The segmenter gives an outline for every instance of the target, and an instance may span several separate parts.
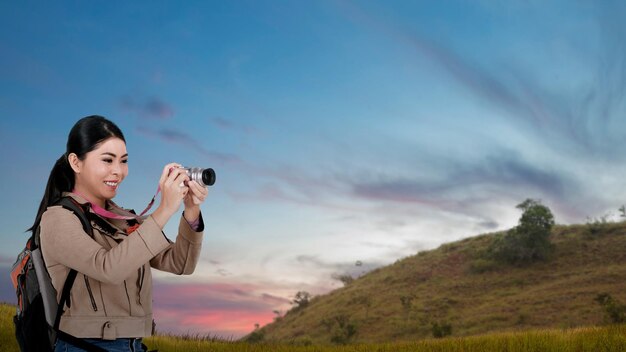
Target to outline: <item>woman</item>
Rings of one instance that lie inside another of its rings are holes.
[[[179,164],[172,163],[165,166],[159,181],[161,201],[157,209],[148,217],[136,217],[112,203],[120,184],[128,174],[128,157],[124,136],[115,124],[101,116],[89,116],[78,121],[70,131],[66,151],[56,163],[51,172],[43,199],[31,231],[39,229],[41,250],[53,284],[60,298],[62,287],[71,268],[79,272],[70,293],[70,302],[61,318],[59,327],[61,331],[107,350],[122,351],[141,351],[141,338],[153,334],[151,267],[176,274],[192,274],[199,258],[204,227],[199,207],[209,193],[207,189],[189,178]],[[85,232],[78,217],[63,207],[53,205],[62,197],[70,197],[87,208],[93,229],[93,238]],[[178,210],[182,202],[184,207],[175,243],[170,242],[162,232],[163,227]],[[69,342],[58,338],[55,351],[82,351]]]

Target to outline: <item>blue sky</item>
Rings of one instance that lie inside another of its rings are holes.
[[[31,225],[52,164],[64,151],[67,134],[74,122],[85,115],[102,114],[117,123],[126,134],[130,171],[115,202],[126,207],[142,210],[154,193],[162,166],[173,161],[191,166],[214,167],[218,180],[202,210],[207,224],[202,259],[195,274],[187,278],[156,274],[155,295],[156,319],[161,329],[238,336],[272,320],[274,310],[285,311],[297,290],[320,294],[341,286],[332,276],[349,272],[354,275],[453,240],[512,227],[520,216],[514,206],[527,198],[539,198],[552,209],[559,224],[584,223],[588,217],[616,216],[624,200],[626,49],[626,6],[616,1],[583,2],[579,1],[321,1],[53,2],[0,2],[0,161],[5,166],[0,174],[6,201],[0,207],[3,245],[0,249],[0,272],[7,272],[27,237],[22,232]],[[12,301],[8,277],[0,287],[0,300]],[[165,230],[173,237],[173,222]]]

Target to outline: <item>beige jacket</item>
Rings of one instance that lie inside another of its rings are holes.
[[[128,236],[125,231],[128,226],[125,220],[107,220],[108,227],[91,220],[94,238],[85,233],[78,217],[68,210],[59,206],[52,206],[44,212],[40,225],[40,238],[42,253],[59,301],[65,280],[71,268],[75,269],[78,273],[70,294],[71,306],[66,308],[60,322],[60,330],[80,338],[99,338],[108,339],[150,336],[153,332],[151,267],[176,274],[192,274],[199,259],[203,232],[194,232],[186,220],[181,216],[177,238],[174,243],[168,240],[152,217],[146,218],[138,228]],[[67,193],[81,204],[87,203],[81,197]]]

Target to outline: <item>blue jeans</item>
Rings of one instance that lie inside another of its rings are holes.
[[[110,352],[140,352],[145,351],[142,346],[142,338],[119,338],[115,340],[107,340],[86,338],[82,340],[102,348]],[[58,338],[55,347],[55,352],[82,352],[84,350]]]

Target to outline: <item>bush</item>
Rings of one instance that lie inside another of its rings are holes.
[[[413,307],[413,301],[416,297],[412,294],[404,296],[401,296],[400,299],[402,306],[405,321],[408,321],[412,307]]]
[[[310,293],[306,291],[300,291],[296,293],[296,294],[293,301],[291,302],[294,306],[294,310],[304,309],[305,308],[309,305],[311,297]]]
[[[244,340],[245,341],[252,344],[257,343],[263,342],[265,338],[265,334],[263,330],[259,330],[257,329],[248,335]]]
[[[344,286],[348,286],[350,284],[354,281],[354,278],[349,274],[334,274],[333,273],[332,278],[341,282]]]
[[[622,304],[618,301],[613,298],[610,294],[606,293],[601,293],[596,296],[595,301],[602,306],[605,312],[607,320],[608,320],[612,323],[618,324],[626,322],[626,306]]]
[[[608,219],[609,215],[605,215],[599,218],[591,218],[587,217],[586,225],[587,235],[592,236],[598,235],[601,232],[606,228],[609,223]]]
[[[332,343],[339,344],[343,345],[349,343],[357,333],[357,329],[356,324],[352,321],[348,315],[344,314],[339,314],[331,318],[326,318],[321,321],[321,323],[331,335],[330,340]]]
[[[528,199],[516,207],[524,211],[523,212],[518,225],[503,235],[497,236],[494,240],[488,251],[493,258],[499,261],[517,265],[526,264],[539,260],[543,260],[547,259],[554,249],[553,245],[550,243],[549,238],[554,222],[554,218],[549,208],[543,205],[538,200]]]
[[[450,323],[446,323],[444,322],[442,323],[434,322],[432,323],[431,324],[431,329],[433,336],[433,337],[438,338],[449,336],[452,334],[452,327]]]

